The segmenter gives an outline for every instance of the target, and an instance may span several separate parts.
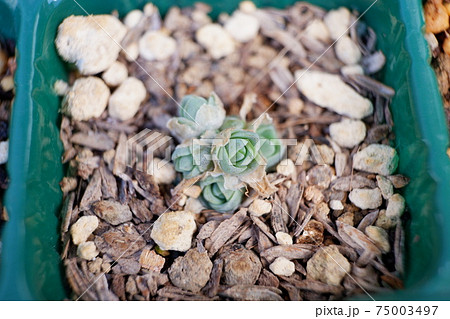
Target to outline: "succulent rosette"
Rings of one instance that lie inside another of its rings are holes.
[[[208,207],[219,212],[230,212],[235,210],[241,203],[244,193],[244,188],[233,190],[226,189],[224,186],[224,179],[222,175],[214,177],[215,176],[209,176],[202,180],[199,184],[202,190],[200,197],[201,202],[207,207]]]
[[[211,145],[210,145],[202,140],[196,139],[191,139],[177,146],[172,154],[172,160],[174,164],[175,170],[182,173],[185,179],[189,179],[199,175],[213,168],[213,164],[211,158]]]
[[[206,131],[219,129],[222,125],[226,115],[225,110],[221,101],[215,93],[212,93],[208,99],[192,95],[188,95],[183,98],[180,104],[179,113],[179,117],[172,118],[168,123],[167,126],[175,136],[181,140],[185,140],[190,138],[197,137]]]
[[[261,142],[260,153],[265,159],[267,163],[267,169],[273,168],[276,164],[280,162],[286,151],[286,147],[279,138],[276,130],[273,124],[262,124],[257,128],[256,132],[260,138]]]
[[[265,161],[261,156],[259,151],[260,145],[260,139],[257,133],[241,129],[228,129],[221,132],[216,140],[217,141],[213,147],[213,158],[220,169],[226,174],[234,176],[239,176],[251,173],[257,169],[259,165],[265,165]]]

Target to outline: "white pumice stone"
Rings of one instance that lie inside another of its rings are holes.
[[[296,84],[298,89],[312,102],[322,107],[327,108],[341,115],[356,119],[361,119],[373,113],[373,104],[369,99],[365,98],[359,94],[342,80],[340,76],[319,71],[305,70],[297,70],[295,73],[295,78],[298,79]]]
[[[361,143],[364,139],[366,135],[366,128],[365,123],[359,120],[343,119],[341,121],[331,124],[329,128],[331,138],[336,142],[339,146],[347,148],[352,148],[357,145]]]
[[[236,11],[225,24],[225,28],[236,41],[244,43],[249,41],[253,39],[257,36],[259,29],[260,25],[258,19],[250,14],[245,13],[238,11]]]
[[[337,58],[347,65],[355,65],[360,61],[361,57],[361,52],[359,48],[355,42],[348,36],[344,36],[339,39],[335,45],[335,50]]]
[[[72,237],[72,240],[75,245],[78,245],[85,242],[95,229],[97,229],[99,222],[98,218],[95,216],[82,216],[72,225],[70,229],[70,233]]]
[[[125,16],[124,21],[125,26],[126,26],[131,29],[132,28],[134,28],[140,21],[143,18],[144,14],[141,10],[132,10]]]
[[[4,141],[0,142],[0,165],[3,164],[7,163],[8,159],[9,145],[9,141]]]
[[[75,63],[77,67],[83,75],[90,75],[99,73],[107,69],[113,62],[117,60],[118,55],[121,50],[120,43],[124,37],[127,31],[126,27],[115,17],[111,15],[75,16],[72,15],[67,18],[59,25],[57,36],[55,41],[58,52],[61,57],[68,62]]]
[[[251,215],[259,217],[271,212],[272,208],[272,204],[269,202],[265,200],[259,199],[255,199],[251,204],[249,207],[249,212]]]
[[[74,119],[78,121],[84,121],[98,117],[103,113],[106,108],[110,95],[110,91],[106,84],[100,78],[91,76],[89,77],[77,79],[74,84],[69,90],[63,99],[62,108],[62,112]]]
[[[147,31],[142,37],[139,41],[139,52],[140,56],[149,61],[157,60],[158,61],[165,60],[172,56],[176,50],[177,44],[175,40],[171,37],[167,35],[160,31]]]
[[[295,264],[291,261],[284,257],[277,257],[271,265],[270,263],[269,269],[276,275],[287,276],[291,276],[295,271]]]
[[[172,163],[162,159],[155,157],[149,164],[148,170],[148,174],[153,176],[157,184],[171,184],[175,180],[176,176],[176,172]]]
[[[133,77],[129,77],[117,88],[111,96],[109,100],[108,111],[110,116],[119,120],[123,121],[131,119],[137,112],[141,104],[144,100],[146,96],[146,90],[144,84],[138,79]]]
[[[203,46],[214,59],[219,59],[232,53],[235,51],[235,45],[234,41],[232,37],[221,25],[213,23],[214,24],[208,24],[200,28],[196,33],[196,38],[198,42]]]
[[[332,40],[335,40],[347,34],[348,34],[351,23],[351,13],[347,8],[341,7],[341,8],[334,10],[329,11],[324,18],[324,22],[328,29]]]
[[[77,253],[78,257],[79,257],[86,260],[93,260],[98,254],[99,253],[95,244],[93,241],[86,241],[88,242],[81,243],[77,248]]]
[[[123,63],[116,61],[102,74],[102,77],[106,84],[111,87],[115,87],[119,85],[128,78],[128,72],[127,68]]]

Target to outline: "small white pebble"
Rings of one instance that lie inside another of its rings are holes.
[[[111,87],[115,87],[119,85],[124,81],[126,80],[128,76],[128,72],[127,68],[123,63],[116,61],[102,74],[102,77],[106,84]]]
[[[329,207],[333,210],[337,210],[339,211],[344,209],[344,207],[341,201],[337,200],[331,200],[329,203]]]
[[[186,195],[182,194],[181,194],[177,202],[177,204],[181,206],[182,207],[184,207],[187,201],[188,197]]]
[[[142,37],[139,41],[139,50],[140,56],[149,61],[153,61],[155,60],[159,61],[167,59],[173,55],[176,49],[177,45],[176,41],[171,37],[166,35],[160,31],[147,31]]]
[[[400,217],[403,213],[405,209],[405,199],[399,194],[394,194],[389,198],[386,210],[386,216],[392,218],[396,218]]]
[[[272,204],[269,202],[265,200],[259,199],[255,199],[251,204],[249,207],[249,213],[254,216],[258,217],[268,213],[271,212],[272,208]]]
[[[343,66],[340,70],[341,74],[345,76],[357,74],[362,75],[364,75],[364,70],[361,65],[355,64],[357,65],[347,65]]]
[[[288,107],[289,113],[296,115],[300,115],[300,114],[304,108],[304,101],[298,98],[293,98],[288,100]]]
[[[143,11],[146,16],[150,16],[156,12],[156,10],[158,10],[155,6],[155,5],[149,2],[150,3],[148,3],[144,6]]]
[[[8,92],[12,90],[13,90],[14,86],[14,79],[12,75],[7,75],[2,78],[0,82],[0,86],[2,87],[3,91]]]
[[[349,36],[344,36],[339,39],[335,45],[335,49],[336,55],[341,61],[347,65],[353,65],[358,63],[361,58],[361,53],[358,47]]]
[[[136,60],[139,56],[139,45],[137,41],[134,41],[129,44],[124,48],[123,53],[127,61],[132,62]]]
[[[328,42],[330,39],[330,33],[327,27],[324,22],[320,19],[315,19],[310,23],[308,25],[304,31],[305,36],[313,38],[323,42]]]
[[[214,59],[219,59],[232,53],[235,51],[235,44],[231,35],[220,25],[215,23],[213,24],[208,24],[204,26],[197,30],[196,34],[196,38],[199,44],[203,46]]]
[[[239,7],[240,11],[247,13],[251,13],[256,11],[256,7],[254,3],[251,1],[242,1],[241,3],[240,1]]]
[[[196,185],[193,185],[187,188],[188,189],[183,190],[183,193],[188,196],[194,198],[198,198],[202,191],[200,186]]]
[[[175,180],[176,176],[176,172],[173,164],[165,160],[161,159],[155,157],[148,165],[148,169],[147,173],[153,176],[157,184],[171,184]]]
[[[99,253],[94,242],[92,241],[89,241],[82,243],[78,246],[77,251],[77,256],[81,258],[87,260],[93,260],[98,254]]]
[[[389,241],[389,237],[387,233],[383,228],[375,226],[366,226],[365,231],[366,235],[374,242],[377,247],[381,249],[383,253],[387,253],[391,250]]]
[[[54,84],[53,88],[55,92],[58,96],[63,96],[68,92],[69,88],[68,83],[62,80],[56,80]]]
[[[204,210],[205,208],[198,198],[189,197],[188,198],[184,207],[184,210],[192,213],[197,214]]]
[[[324,163],[328,165],[333,165],[334,161],[335,154],[332,148],[327,145],[323,144],[321,145],[317,145],[317,148],[319,152],[321,158],[319,159],[318,159],[314,157],[314,161],[318,164],[322,164]],[[320,163],[317,162],[320,161]]]
[[[293,244],[293,240],[291,236],[287,233],[283,232],[277,232],[275,235],[276,238],[279,245],[291,245]]]
[[[273,263],[269,266],[270,270],[276,275],[287,276],[291,276],[295,271],[295,264],[291,261],[284,257],[277,257]]]
[[[377,188],[373,189],[354,189],[350,192],[349,197],[350,201],[356,206],[363,210],[368,209],[375,209],[382,205],[382,198],[380,190]]]
[[[125,16],[124,20],[124,24],[130,29],[135,27],[140,21],[144,15],[144,14],[142,11],[138,10],[132,10]]]
[[[63,113],[78,121],[84,121],[98,117],[102,114],[106,107],[110,96],[110,90],[102,80],[97,77],[91,76],[89,77],[77,79],[64,98],[62,109]]]
[[[4,141],[0,142],[0,164],[4,164],[7,163],[8,159],[9,145],[9,141]]]
[[[252,15],[237,11],[230,17],[225,24],[225,28],[236,41],[244,43],[254,39],[257,35],[260,27],[258,19]]]
[[[349,32],[349,27],[351,23],[351,13],[347,8],[341,7],[341,8],[334,10],[329,11],[324,18],[324,22],[328,29],[332,40],[335,40]]]
[[[327,108],[341,115],[347,116],[356,119],[361,119],[373,113],[373,105],[370,100],[362,96],[350,86],[344,82],[339,75],[313,70],[308,71],[300,69],[295,72],[296,84],[301,93],[305,95],[310,101],[322,107]]]
[[[290,159],[284,159],[277,165],[276,172],[280,174],[288,177],[290,176],[294,176],[296,173],[296,168],[294,162]]]
[[[387,178],[381,175],[376,175],[377,185],[380,190],[382,194],[384,199],[388,199],[392,196],[394,192],[394,188],[392,182]]]
[[[111,96],[109,100],[108,111],[110,116],[117,119],[123,121],[131,119],[137,112],[141,104],[144,100],[146,96],[146,90],[144,84],[138,79],[133,77],[129,77],[117,88]]]
[[[72,238],[73,243],[76,245],[86,242],[87,239],[98,226],[100,222],[96,216],[82,216],[71,226],[70,231]]]
[[[341,147],[352,148],[357,145],[361,143],[364,139],[366,135],[366,127],[363,121],[357,120],[344,119],[340,122],[334,123],[329,126],[329,130],[331,138]]]

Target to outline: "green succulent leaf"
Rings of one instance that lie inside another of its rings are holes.
[[[246,122],[239,117],[237,116],[227,116],[224,121],[221,127],[220,128],[221,131],[227,129],[231,128],[236,129],[244,129]]]
[[[182,173],[185,179],[189,179],[199,175],[203,173],[208,170],[212,169],[213,165],[211,158],[211,146],[205,143],[201,140],[195,139],[190,140],[177,146],[172,154],[172,160],[174,164],[175,170]]]
[[[213,152],[218,165],[224,173],[229,174],[234,176],[248,174],[254,171],[259,165],[263,165],[264,161],[261,156],[259,151],[260,145],[260,139],[257,133],[240,129],[235,130],[231,129],[222,132],[222,133],[219,137],[226,140],[220,145],[216,145]]]
[[[201,133],[207,130],[214,130],[219,129],[222,125],[226,114],[223,105],[218,96],[213,92],[207,100],[201,97],[193,95],[188,95],[183,98],[180,104],[179,112],[179,116],[197,124],[201,131]]]
[[[276,164],[280,162],[286,151],[286,147],[278,137],[277,132],[275,128],[272,124],[261,124],[256,131],[261,140],[261,144],[260,153],[265,159],[267,163],[267,169],[273,168]]]
[[[203,133],[204,129],[195,123],[195,122],[183,117],[175,117],[170,119],[167,124],[167,128],[171,131],[172,135],[176,137],[181,141],[188,139],[197,137]]]
[[[231,190],[225,189],[224,184],[224,179],[222,175],[216,176],[218,177],[209,176],[204,179],[199,183],[202,190],[200,197],[201,202],[206,206],[219,212],[230,212],[235,210],[241,204],[244,192],[244,188],[236,190]]]

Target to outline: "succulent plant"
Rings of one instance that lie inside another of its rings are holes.
[[[168,123],[167,126],[175,136],[182,140],[200,136],[204,132],[210,130],[216,130],[221,127],[225,118],[225,110],[222,103],[219,98],[215,93],[212,93],[208,99],[192,95],[188,95],[183,98],[180,104],[179,113],[179,117],[172,118]]]
[[[209,176],[204,179],[199,183],[202,190],[200,197],[201,202],[206,206],[219,212],[230,212],[235,210],[241,203],[243,196],[244,192],[244,188],[235,190],[231,190],[225,189],[224,184],[224,179],[222,175],[216,176],[218,177]]]
[[[253,172],[259,165],[264,163],[259,152],[260,144],[260,139],[257,133],[240,129],[229,129],[224,131],[219,135],[221,143],[217,145],[215,145],[213,151],[214,155],[213,159],[216,160],[219,167],[226,174],[232,175],[234,176],[247,174]]]
[[[261,142],[260,153],[265,159],[267,163],[267,169],[271,169],[279,162],[280,162],[286,151],[286,147],[279,138],[277,132],[275,128],[272,124],[261,124],[256,131],[260,138]]]
[[[172,160],[174,164],[176,171],[183,173],[183,177],[186,179],[189,179],[199,175],[208,170],[212,169],[213,165],[211,158],[211,146],[201,140],[195,139],[191,139],[177,146],[172,154]]]
[[[227,116],[224,121],[221,127],[220,126],[220,130],[223,130],[231,128],[236,129],[244,129],[246,122],[239,117],[237,116]]]

